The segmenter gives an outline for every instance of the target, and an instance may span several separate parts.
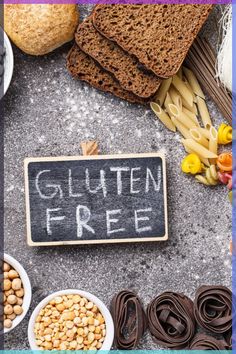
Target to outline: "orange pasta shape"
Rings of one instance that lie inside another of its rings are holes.
[[[219,155],[217,159],[217,164],[218,168],[222,171],[228,171],[226,172],[232,171],[232,153],[228,152],[224,152]]]

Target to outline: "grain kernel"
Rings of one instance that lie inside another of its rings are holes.
[[[78,324],[82,322],[81,318],[79,317],[75,317],[74,322],[74,324]]]
[[[84,337],[81,336],[77,337],[77,342],[78,344],[82,344],[83,342],[83,338]]]
[[[95,336],[93,332],[89,332],[88,336],[88,340],[90,343],[94,341]]]
[[[85,305],[86,309],[90,309],[89,310],[93,308],[94,305],[93,302],[89,302]]]
[[[78,328],[77,333],[79,336],[82,336],[84,332],[83,328]]]
[[[57,304],[61,304],[63,301],[62,297],[56,297],[55,300],[56,305]]]
[[[72,337],[73,338],[75,333],[73,332],[75,331],[69,330],[66,332],[66,336],[68,337]]]

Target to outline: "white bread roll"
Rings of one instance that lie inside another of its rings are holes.
[[[73,39],[75,31],[77,27],[79,19],[78,9],[77,5],[45,4],[17,4],[13,5],[4,5],[4,29],[16,46],[26,53],[33,55],[43,55],[52,51],[67,42]]]

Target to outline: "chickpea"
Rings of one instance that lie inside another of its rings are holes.
[[[15,290],[20,290],[22,286],[22,283],[20,278],[15,278],[14,280],[13,278],[12,285],[12,289]]]
[[[18,297],[20,297],[20,298],[24,296],[24,289],[22,288],[20,289],[15,291],[15,295]]]
[[[4,279],[3,284],[3,290],[6,291],[10,290],[12,286],[12,282],[8,279]]]
[[[20,307],[23,303],[23,299],[21,298],[17,298],[17,305],[20,305]]]
[[[14,294],[14,290],[13,289],[9,289],[11,290],[5,291],[4,295],[5,294],[7,298],[9,295],[13,295]]]
[[[13,269],[11,269],[8,273],[9,280],[10,279],[20,278],[19,277],[19,275],[17,271]]]
[[[7,328],[11,328],[12,326],[12,321],[9,319],[5,319],[4,322],[4,327]]]
[[[4,307],[4,314],[9,315],[11,315],[13,312],[13,307],[9,304],[5,306]]]
[[[21,315],[23,311],[22,307],[18,305],[15,305],[13,308],[15,314],[17,315]]]
[[[11,268],[9,264],[5,262],[4,261],[3,268],[4,273],[5,272],[9,272],[9,271]]]
[[[9,295],[7,298],[7,302],[11,305],[13,305],[17,303],[17,297],[14,295]]]
[[[12,315],[7,315],[7,318],[11,320],[14,320],[15,319],[17,315],[14,313],[10,314]]]

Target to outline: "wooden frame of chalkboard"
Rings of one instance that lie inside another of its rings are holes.
[[[114,243],[143,242],[165,241],[168,240],[168,224],[167,201],[166,165],[165,156],[161,153],[141,153],[139,154],[128,154],[106,155],[78,156],[43,157],[27,158],[24,161],[25,189],[26,214],[27,242],[28,246],[50,246],[71,245],[94,244]],[[142,159],[145,158],[161,158],[162,174],[163,207],[164,221],[163,220],[164,228],[164,234],[150,237],[135,237],[132,235],[124,237],[108,239],[96,239],[96,237],[93,239],[70,240],[38,242],[32,239],[31,218],[30,191],[29,168],[30,164],[39,163],[45,163],[66,162],[79,161],[102,160],[133,159]]]

